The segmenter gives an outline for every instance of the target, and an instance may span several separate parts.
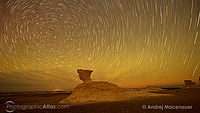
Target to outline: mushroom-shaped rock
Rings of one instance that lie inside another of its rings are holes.
[[[79,75],[78,74],[79,78],[84,82],[82,83],[90,82],[93,80],[90,78],[91,74],[93,71],[92,70],[88,70],[78,69],[77,72]]]

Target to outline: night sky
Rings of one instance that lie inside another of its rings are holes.
[[[94,70],[92,77],[93,80],[100,80],[113,82],[123,87],[133,87],[149,85],[157,85],[178,84],[183,83],[183,79],[188,79],[197,80],[200,73],[200,0],[0,0],[0,91],[44,90],[64,90],[72,88],[81,82],[78,78],[76,71],[78,68]]]

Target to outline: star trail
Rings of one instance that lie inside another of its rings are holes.
[[[159,0],[0,0],[0,84],[9,89],[14,84],[17,86],[12,89],[24,89],[34,87],[33,90],[42,89],[58,89],[71,88],[79,81],[76,73],[76,69],[81,68],[94,70],[92,77],[96,80],[105,80],[115,82],[122,86],[131,86],[142,85],[180,83],[185,79],[196,79],[200,74],[200,0],[167,0],[163,1]],[[0,90],[5,90],[2,86]]]

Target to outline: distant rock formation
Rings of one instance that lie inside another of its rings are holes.
[[[164,94],[159,94],[151,93],[147,90],[128,89],[119,87],[118,85],[112,83],[101,81],[92,81],[92,79],[90,77],[92,72],[93,72],[92,70],[88,70],[78,69],[77,71],[79,75],[79,77],[83,82],[83,83],[76,86],[72,92],[73,93],[66,98],[59,102],[59,103],[64,104],[74,105],[81,104],[95,103],[99,102],[116,101],[128,100],[132,99],[136,97],[142,97],[155,96],[166,95]]]
[[[192,87],[196,87],[196,83],[194,82],[191,81],[193,80],[184,80],[185,86],[185,87],[192,88]]]
[[[200,75],[199,77],[199,84],[200,82]]]

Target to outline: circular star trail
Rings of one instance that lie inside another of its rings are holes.
[[[177,83],[181,82],[185,79],[196,79],[200,72],[200,5],[200,1],[196,0],[183,0],[179,1],[173,0],[168,0],[164,1],[156,0],[149,1],[145,0],[30,0],[4,0],[0,2],[0,45],[0,80],[5,82],[5,84],[10,83],[13,74],[16,78],[21,75],[23,80],[25,78],[32,80],[36,74],[29,74],[32,72],[41,74],[42,78],[34,83],[46,82],[53,76],[60,79],[51,80],[56,83],[61,79],[67,87],[69,81],[79,81],[76,76],[76,68],[90,69],[94,69],[93,78],[96,80],[107,80],[115,82],[123,86],[133,86],[141,84],[154,84]],[[56,88],[62,86],[54,84]],[[64,72],[68,73],[61,76]]]

